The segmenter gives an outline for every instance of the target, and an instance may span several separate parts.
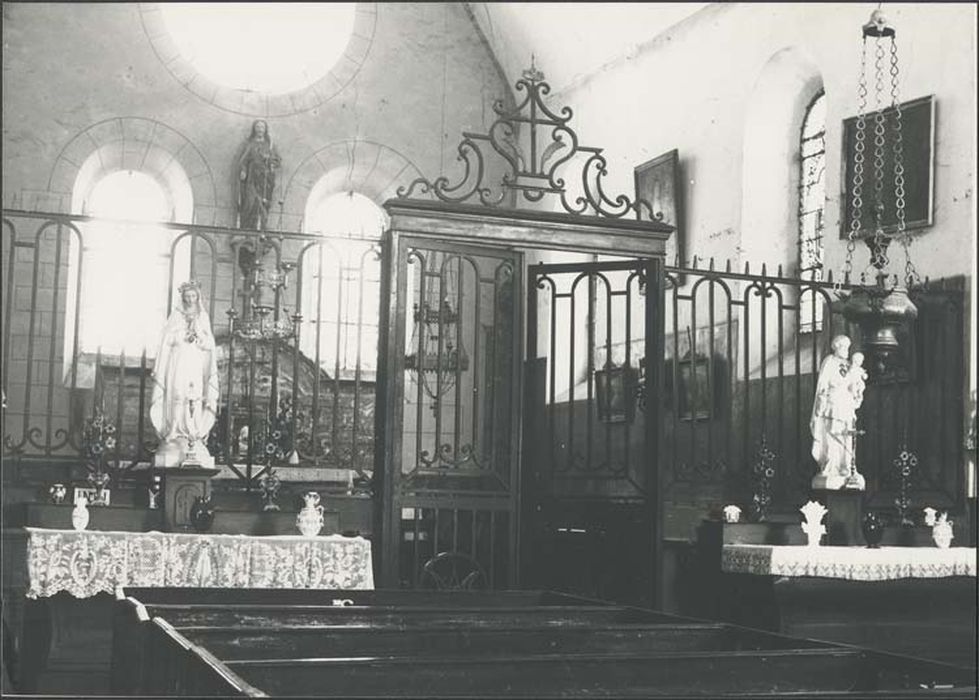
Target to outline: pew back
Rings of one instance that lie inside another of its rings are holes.
[[[463,596],[407,591],[377,592],[354,603],[337,590],[313,597],[302,590],[286,604],[271,591],[226,592],[220,598],[209,592],[192,602],[185,596],[147,590],[141,594],[158,602],[148,605],[121,596],[117,608],[119,683],[115,690],[123,694],[274,695],[448,697],[525,695],[534,697],[731,695],[805,693],[807,697],[902,696],[909,694],[971,697],[976,681],[955,667],[718,624],[695,621],[646,610],[557,595],[552,597],[533,592],[467,593]]]

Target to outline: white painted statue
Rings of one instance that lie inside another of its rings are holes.
[[[215,462],[206,447],[206,439],[215,421],[219,398],[219,391],[216,347],[208,314],[204,307],[199,283],[193,281],[180,285],[180,305],[171,315],[163,329],[154,369],[154,382],[149,415],[161,441],[154,460],[156,466],[170,467],[182,465],[212,467]]]
[[[824,358],[820,366],[810,424],[813,440],[812,455],[820,469],[812,481],[812,488],[833,490],[848,488],[863,490],[865,486],[865,479],[857,470],[855,460],[856,412],[862,403],[867,373],[862,367],[863,353],[856,352],[849,358],[850,339],[844,335],[837,335],[832,342],[832,353]]]

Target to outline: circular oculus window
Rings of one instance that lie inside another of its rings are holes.
[[[200,97],[223,109],[252,116],[281,116],[308,110],[332,97],[355,76],[367,54],[373,37],[376,8],[373,3],[155,3],[141,6],[144,27],[159,56],[167,68],[182,84]]]

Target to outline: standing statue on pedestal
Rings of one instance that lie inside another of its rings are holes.
[[[856,427],[856,411],[862,403],[867,373],[862,366],[863,354],[858,352],[849,358],[850,339],[844,335],[837,335],[832,342],[832,354],[824,358],[820,367],[810,424],[813,440],[812,455],[820,469],[812,481],[812,488],[836,490],[844,488],[863,490],[865,486],[865,479],[857,470],[855,461]]]
[[[238,193],[238,217],[240,229],[266,230],[275,192],[276,174],[281,164],[281,160],[270,138],[267,121],[257,120],[253,122],[251,134],[237,161]]]
[[[153,464],[161,467],[184,466],[213,467],[214,460],[207,450],[206,439],[216,419],[219,391],[216,347],[208,314],[203,305],[199,283],[193,280],[179,286],[180,305],[170,316],[163,330],[154,368],[154,382],[149,416],[161,440]]]

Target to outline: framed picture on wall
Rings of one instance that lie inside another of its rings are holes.
[[[606,423],[631,423],[634,417],[634,411],[636,402],[637,370],[630,366],[619,366],[607,365],[602,369],[596,370],[594,374],[598,415],[600,421]]]
[[[678,150],[674,149],[636,167],[634,171],[636,198],[648,203],[652,212],[652,218],[674,227],[675,231],[666,243],[666,251],[665,262],[667,266],[683,266],[685,258],[683,216],[682,183]],[[643,207],[638,218],[649,219],[649,213]]]
[[[907,229],[923,228],[933,224],[935,106],[934,97],[930,95],[900,104],[902,144],[905,185],[905,217]],[[883,229],[885,233],[895,233],[897,225],[895,189],[894,158],[895,129],[897,108],[888,108],[883,111],[885,128],[883,148]],[[843,120],[843,156],[842,160],[840,238],[846,238],[849,234],[853,212],[853,181],[855,165],[857,116]],[[862,194],[859,237],[872,235],[875,227],[874,212],[874,162],[876,113],[872,111],[865,114],[866,126]]]
[[[706,357],[699,355],[695,357],[686,357],[678,361],[678,416],[681,421],[689,421],[704,420],[711,417],[713,384],[709,374],[709,363]]]

